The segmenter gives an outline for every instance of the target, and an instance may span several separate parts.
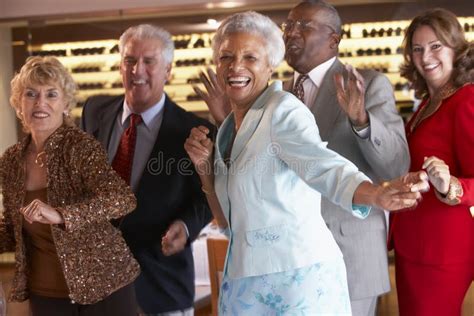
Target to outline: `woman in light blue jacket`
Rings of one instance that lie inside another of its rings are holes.
[[[220,294],[219,315],[280,315],[286,313],[297,315],[335,314],[340,315],[351,314],[345,268],[341,253],[321,216],[320,209],[321,193],[362,220],[367,216],[371,205],[391,210],[414,206],[420,196],[419,191],[427,188],[426,173],[412,174],[377,187],[350,162],[327,148],[326,143],[321,141],[314,118],[307,107],[291,94],[283,91],[281,82],[276,81],[269,85],[272,72],[283,59],[284,45],[280,30],[269,18],[254,12],[233,14],[221,24],[213,40],[213,50],[218,80],[231,104],[232,112],[223,123],[218,133],[214,149],[206,127],[194,128],[186,142],[185,147],[201,178],[202,186],[218,224],[229,236],[230,242]]]

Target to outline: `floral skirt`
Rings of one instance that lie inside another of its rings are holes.
[[[245,278],[231,279],[224,275],[221,286],[219,301],[219,315],[250,315],[254,316],[279,315],[323,315],[328,316],[351,315],[350,303],[344,260],[340,258],[332,261],[321,262],[310,266],[283,272]]]

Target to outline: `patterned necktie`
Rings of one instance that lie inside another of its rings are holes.
[[[131,114],[129,118],[130,122],[129,126],[123,133],[121,137],[120,142],[116,154],[112,163],[112,166],[123,179],[130,185],[130,180],[136,140],[137,130],[137,125],[142,122],[142,117],[137,114]]]
[[[310,77],[306,74],[301,74],[298,78],[292,92],[294,95],[304,103],[305,103],[304,98],[304,91],[303,84],[305,80],[309,78]]]

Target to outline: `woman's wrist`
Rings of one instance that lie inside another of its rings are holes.
[[[440,201],[449,205],[455,205],[460,204],[462,196],[463,196],[463,189],[459,179],[451,175],[450,180],[449,187],[446,193],[444,194],[435,189],[435,194],[436,196]]]
[[[354,193],[353,202],[353,204],[361,205],[365,205],[376,206],[377,200],[378,192],[381,188],[381,186],[376,186],[368,181],[363,181],[365,182],[361,182]]]
[[[207,176],[213,174],[213,172],[212,163],[205,163],[203,164],[195,167],[196,171],[197,172],[199,176]]]
[[[201,187],[202,192],[206,194],[207,195],[215,195],[215,191],[213,187],[211,188],[205,187],[204,185],[202,186]]]
[[[201,185],[201,189],[204,194],[209,195],[215,194],[214,181],[214,176],[212,173],[211,175],[207,174],[208,175],[200,175]]]

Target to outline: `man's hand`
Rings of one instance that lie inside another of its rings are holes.
[[[347,81],[345,82],[342,74],[339,73],[334,75],[334,81],[336,88],[337,98],[342,110],[346,113],[354,127],[359,127],[367,125],[369,122],[369,118],[365,108],[365,85],[363,77],[350,65],[345,65],[348,75]]]
[[[177,220],[171,224],[166,233],[162,238],[161,245],[162,243],[162,251],[165,256],[170,256],[175,254],[183,250],[187,242],[188,238],[184,222]]]
[[[194,91],[204,100],[208,107],[211,114],[215,121],[217,126],[221,125],[227,115],[231,112],[231,108],[230,103],[225,93],[225,90],[222,84],[219,82],[215,73],[211,68],[207,68],[207,75],[203,72],[199,72],[199,77],[201,81],[204,85],[207,93],[202,90],[196,86],[193,86]]]

